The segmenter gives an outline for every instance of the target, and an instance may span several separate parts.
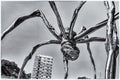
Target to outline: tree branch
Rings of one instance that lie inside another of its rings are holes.
[[[26,58],[25,58],[19,73],[18,78],[21,78],[22,72],[24,69],[24,68],[29,60],[31,59],[33,55],[39,47],[50,44],[60,44],[62,42],[55,40],[48,40],[50,41],[46,41],[36,45],[37,46],[34,46],[32,50]]]
[[[70,25],[69,37],[70,39],[74,36],[72,36],[73,32],[73,30],[77,17],[80,10],[85,3],[87,1],[81,1],[79,5],[74,11]]]

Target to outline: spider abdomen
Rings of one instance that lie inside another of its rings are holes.
[[[61,46],[61,50],[65,58],[72,61],[76,60],[79,56],[80,51],[76,46],[76,45],[68,41],[66,42],[64,42]]]

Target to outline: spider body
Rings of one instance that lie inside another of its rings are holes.
[[[63,44],[61,46],[61,51],[66,59],[72,61],[76,60],[79,56],[80,51],[76,45],[77,44],[74,44],[69,41],[67,41],[63,42]]]
[[[73,31],[72,37],[73,36],[71,40],[69,37],[69,32],[70,28],[68,27],[69,28],[65,28],[65,35],[68,37],[64,38],[62,35],[63,39],[62,37],[61,48],[61,52],[62,52],[64,57],[68,60],[72,61],[76,60],[79,56],[80,51],[78,47],[76,45],[76,41],[74,40],[74,36],[76,36],[76,32]]]

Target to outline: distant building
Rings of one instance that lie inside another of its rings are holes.
[[[33,71],[31,77],[33,79],[51,79],[52,72],[52,68],[53,58],[49,56],[37,55],[35,58],[33,69]]]

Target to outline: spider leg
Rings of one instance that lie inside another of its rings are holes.
[[[1,40],[3,40],[5,36],[13,30],[19,25],[26,20],[31,19],[29,18],[39,17],[40,13],[39,10],[37,10],[32,13],[28,15],[20,17],[11,25],[2,33]]]
[[[63,55],[63,60],[65,72],[64,80],[65,79],[69,78],[68,77],[68,61]]]
[[[77,17],[80,10],[85,3],[87,1],[81,1],[79,5],[74,11],[71,22],[70,23],[70,27],[69,36],[70,40],[73,36],[72,37],[73,31],[73,30]]]
[[[108,20],[106,28],[106,42],[105,47],[106,45],[107,58],[105,68],[105,79],[116,79],[116,69],[117,71],[116,66],[116,60],[117,56],[119,53],[119,45],[118,47],[119,43],[117,32],[116,24],[114,19],[115,9],[116,9],[114,1],[104,1],[105,8],[106,6]]]
[[[89,38],[87,34],[85,37],[84,35],[84,38],[77,39],[76,42],[79,43],[86,43],[96,41],[104,42],[106,39],[105,38],[97,37],[93,37]],[[78,35],[84,33],[86,31],[86,27],[84,26],[83,26],[78,34]]]
[[[105,42],[106,40],[106,38],[98,37],[89,37],[91,38],[77,40],[76,42],[78,43],[82,43],[93,42]]]
[[[62,35],[63,33],[63,37],[67,38],[65,37],[67,37],[65,33],[65,29],[64,29],[62,21],[59,13],[55,3],[54,1],[49,1],[49,3],[57,19],[58,26],[61,32]]]
[[[97,76],[96,75],[96,68],[93,56],[92,57],[92,52],[90,48],[90,43],[86,43],[87,45],[87,49],[89,53],[92,65],[93,65],[94,73],[94,78],[95,80]]]
[[[94,59],[92,55],[92,53],[90,47],[90,43],[93,39],[95,41],[96,38],[96,41],[101,40],[102,42],[102,39],[98,37],[91,37],[94,39],[88,38],[88,36],[85,37],[86,40],[83,39],[83,41],[77,41],[77,43],[86,43],[88,52],[89,52],[90,57],[92,65],[93,65],[94,73],[94,79],[96,79],[96,69]],[[105,41],[105,40],[104,39],[104,41]]]
[[[86,30],[86,27],[84,26],[82,26],[80,32],[77,34],[80,34]]]
[[[3,33],[1,37],[1,40],[3,40],[5,36],[13,30],[19,25],[26,20],[30,18],[37,17],[41,17],[43,21],[51,33],[59,40],[61,40],[61,37],[58,36],[58,34],[48,21],[45,16],[43,12],[41,10],[37,10],[35,11],[29,15],[24,16],[19,18],[9,27],[8,26],[8,30],[7,28]]]
[[[92,33],[97,30],[101,28],[107,24],[108,19],[107,19],[103,21],[102,21],[94,26],[88,29],[84,32],[75,36],[75,40],[79,39],[85,36],[86,35],[90,35],[88,34]],[[119,19],[119,12],[113,16],[116,18],[114,18],[115,20]]]
[[[29,60],[31,59],[33,55],[39,47],[50,44],[60,44],[61,42],[62,41],[54,40],[48,40],[50,41],[43,42],[39,44],[38,44],[35,46],[34,46],[32,50],[26,58],[25,58],[19,73],[18,78],[20,78],[24,69],[24,68]]]
[[[55,29],[53,26],[52,28],[52,26],[48,21],[46,17],[42,11],[40,10],[41,15],[40,16],[42,19],[44,23],[48,29],[58,40],[62,40],[63,39],[59,36],[58,35],[58,34]]]
[[[86,42],[85,42],[87,46],[87,49],[89,53],[92,65],[93,65],[94,73],[94,79],[96,79],[96,68],[93,56],[92,57],[92,52],[90,48],[90,42],[88,41]],[[78,34],[80,34],[86,30],[86,27],[84,25],[81,29],[80,33]],[[88,39],[90,37],[86,36],[82,39]]]

